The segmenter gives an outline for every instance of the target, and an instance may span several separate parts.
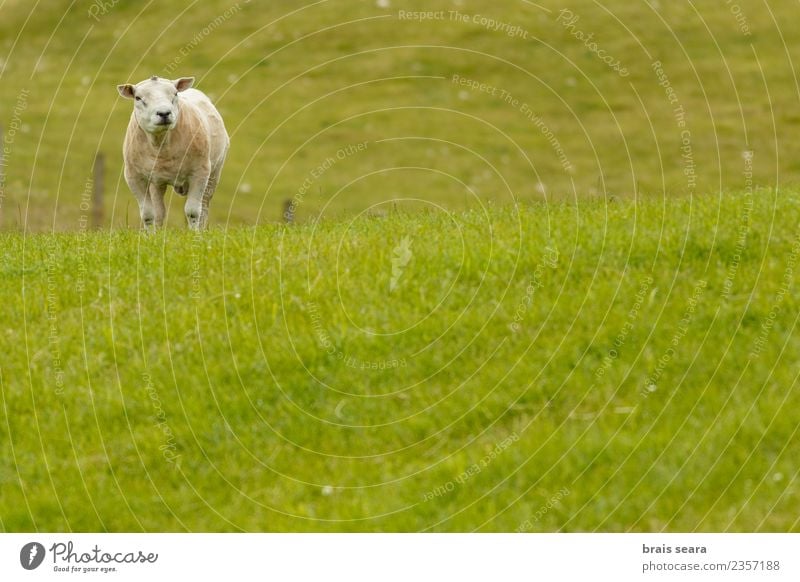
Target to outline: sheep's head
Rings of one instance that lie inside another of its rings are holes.
[[[134,113],[139,126],[147,133],[159,133],[169,130],[177,123],[180,112],[177,94],[191,87],[194,81],[193,77],[181,78],[173,81],[154,76],[135,85],[129,84],[118,85],[118,91],[123,97],[134,100]]]

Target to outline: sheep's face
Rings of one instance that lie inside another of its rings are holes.
[[[154,134],[161,133],[170,129],[176,125],[180,112],[178,94],[192,86],[194,78],[181,78],[174,81],[154,76],[135,85],[127,84],[118,86],[118,90],[122,96],[134,100],[134,113],[139,126],[146,132]]]

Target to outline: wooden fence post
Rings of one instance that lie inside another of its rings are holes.
[[[100,228],[103,226],[104,214],[104,190],[105,168],[105,155],[101,152],[97,152],[94,163],[94,175],[92,205],[92,226],[95,228]]]
[[[6,168],[6,163],[4,151],[4,128],[2,124],[0,124],[0,230],[3,225],[3,218],[4,214],[3,211],[5,203]]]
[[[284,202],[283,211],[283,219],[286,223],[291,224],[294,222],[295,206],[293,199],[288,199]]]

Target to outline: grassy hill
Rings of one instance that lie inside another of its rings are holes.
[[[137,232],[0,235],[0,389],[1,530],[501,531],[797,531],[800,501],[796,324],[800,309],[794,287],[800,249],[800,194],[791,190],[758,190],[720,196],[495,206],[456,212],[392,209],[385,217],[367,216],[288,227],[276,225],[210,231],[199,236],[174,228],[150,236]]]
[[[196,75],[199,87],[215,98],[232,134],[232,150],[211,215],[215,224],[258,224],[278,221],[284,201],[296,197],[299,221],[319,215],[346,216],[365,210],[378,211],[394,199],[413,199],[459,211],[488,202],[572,200],[576,197],[670,196],[744,189],[748,180],[767,186],[796,184],[799,169],[797,63],[800,29],[790,26],[797,8],[790,2],[639,2],[576,0],[567,7],[553,2],[466,0],[424,2],[325,0],[314,2],[214,0],[181,4],[52,0],[46,4],[7,0],[0,4],[0,124],[15,131],[5,159],[5,184],[0,201],[0,229],[77,230],[81,223],[80,204],[97,150],[108,156],[106,224],[121,227],[136,224],[135,202],[121,178],[120,147],[131,105],[117,95],[115,85],[156,75]],[[363,151],[337,159],[337,151],[365,143]],[[410,13],[421,10],[443,12],[424,21]],[[313,173],[331,157],[337,161],[314,178]],[[183,216],[173,208],[171,222],[179,225]]]

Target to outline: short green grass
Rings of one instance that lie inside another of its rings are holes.
[[[662,200],[499,205],[459,212],[392,210],[385,215],[285,226],[213,229],[199,236],[174,228],[149,235],[135,231],[0,236],[0,459],[0,530],[133,531],[797,531],[800,502],[796,321],[800,194],[792,190],[754,192]]]

